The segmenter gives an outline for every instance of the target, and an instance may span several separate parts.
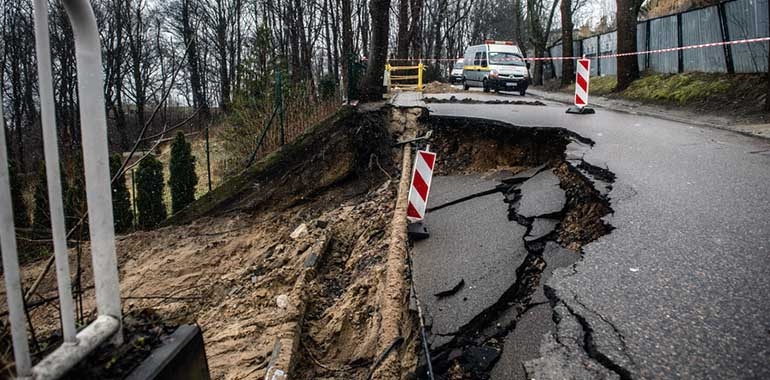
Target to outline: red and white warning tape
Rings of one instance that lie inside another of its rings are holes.
[[[676,47],[643,51],[624,53],[617,53],[586,57],[588,59],[603,59],[627,56],[633,56],[664,53],[686,50],[729,45],[735,45],[770,41],[770,37],[755,38],[731,41],[725,41]],[[536,61],[559,60],[574,60],[584,58],[576,56],[562,56],[560,57],[542,57],[520,58],[507,58],[497,59],[500,61],[510,60],[511,61]],[[463,57],[457,58],[428,59],[425,61],[455,61]],[[413,61],[416,59],[391,59],[388,61]]]

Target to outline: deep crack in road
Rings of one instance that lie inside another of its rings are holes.
[[[444,163],[453,163],[440,169],[442,175],[434,178],[427,219],[432,235],[430,239],[414,243],[412,267],[416,293],[424,306],[431,334],[430,343],[435,378],[524,378],[523,362],[538,357],[540,335],[553,330],[552,313],[540,280],[556,267],[572,265],[578,258],[578,252],[561,248],[557,242],[578,247],[606,233],[611,229],[599,219],[610,212],[608,200],[591,184],[612,182],[612,174],[606,170],[585,169],[565,163],[565,150],[571,141],[579,141],[590,147],[591,142],[557,130],[544,131],[520,130],[469,120],[458,119],[439,127],[434,122],[435,144]],[[525,330],[516,329],[522,321],[532,328]],[[426,367],[417,372],[427,378]],[[461,278],[464,286],[459,289],[455,286]],[[593,178],[598,172],[603,181]],[[430,297],[434,294],[447,294],[441,297]],[[586,228],[597,224],[603,228]]]

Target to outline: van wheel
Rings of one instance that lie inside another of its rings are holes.
[[[483,92],[487,93],[490,92],[490,88],[488,86],[487,81],[485,78],[483,81]]]
[[[469,86],[464,80],[463,82],[463,90],[468,91],[470,87]]]
[[[525,96],[526,92],[526,89],[523,89],[519,91],[520,96]]]

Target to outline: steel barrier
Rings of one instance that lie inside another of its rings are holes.
[[[88,0],[61,0],[73,29],[76,54],[83,154],[96,302],[98,315],[94,322],[77,332],[74,315],[74,303],[71,290],[62,197],[51,66],[47,0],[34,0],[36,50],[40,90],[41,116],[56,270],[64,343],[33,367],[27,337],[24,303],[13,219],[5,135],[0,132],[0,242],[17,378],[38,380],[59,378],[103,342],[109,339],[116,344],[122,343],[122,317],[114,234],[105,104],[103,90],[103,74],[100,39],[93,11]],[[0,129],[4,128],[2,102],[0,102]]]

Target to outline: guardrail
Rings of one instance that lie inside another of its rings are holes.
[[[40,89],[41,111],[46,169],[62,327],[64,343],[33,368],[27,338],[23,296],[13,220],[5,134],[0,132],[0,241],[17,377],[21,379],[58,379],[99,345],[108,339],[117,344],[122,343],[122,320],[113,221],[105,105],[104,100],[100,39],[93,11],[88,0],[61,0],[72,26],[75,42],[84,166],[97,312],[96,320],[80,331],[76,333],[66,240],[66,228],[64,220],[51,69],[47,0],[34,0],[36,48]],[[0,129],[4,129],[2,102],[0,102]]]
[[[400,89],[406,89],[418,91],[422,91],[423,87],[422,79],[425,68],[421,61],[417,66],[391,66],[390,64],[386,64],[385,69],[385,74],[384,78],[385,84],[389,92],[392,87],[396,87]],[[393,75],[393,72],[412,71],[416,71],[416,74],[409,74]],[[417,83],[410,83],[414,81]]]

